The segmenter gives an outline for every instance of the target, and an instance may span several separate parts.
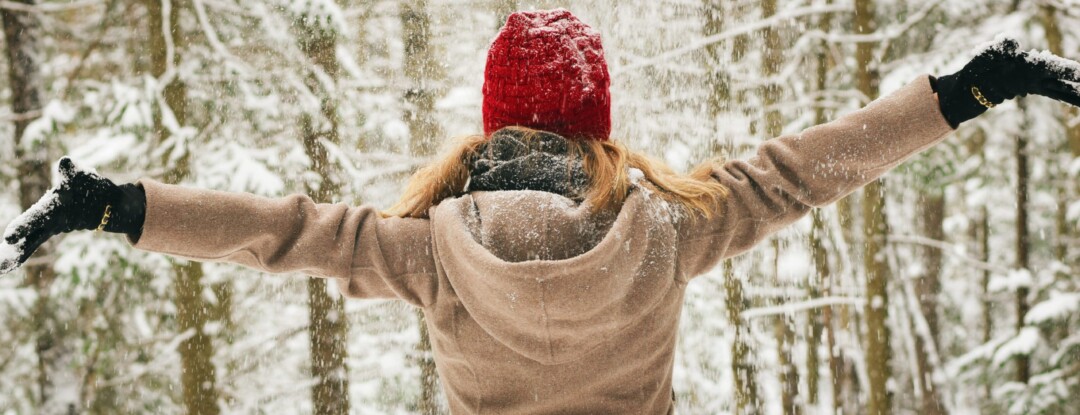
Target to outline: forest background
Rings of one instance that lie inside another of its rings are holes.
[[[2,0],[5,61],[0,70],[0,223],[13,219],[50,187],[52,163],[64,153],[120,183],[145,177],[192,186],[275,196],[301,192],[322,201],[390,207],[411,171],[428,161],[450,138],[480,132],[480,91],[486,48],[509,12],[565,6],[602,33],[612,78],[614,138],[684,171],[708,157],[744,158],[764,139],[804,129],[855,109],[921,75],[958,71],[980,45],[1005,32],[1031,47],[1080,60],[1080,2],[1073,0],[655,0],[621,1],[405,0]],[[1011,101],[962,126],[952,137],[835,206],[821,209],[747,254],[727,262],[688,288],[676,358],[675,391],[678,413],[1067,414],[1080,406],[1080,112],[1043,97]],[[0,414],[443,413],[445,408],[420,315],[398,301],[345,301],[321,279],[255,273],[229,265],[192,263],[132,250],[120,236],[79,232],[49,242],[21,271],[0,278]]]

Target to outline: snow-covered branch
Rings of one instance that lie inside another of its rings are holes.
[[[216,53],[228,62],[235,65],[245,73],[250,72],[250,67],[241,59],[232,54],[220,40],[216,31],[210,22],[206,12],[203,0],[193,0],[193,5],[199,22],[208,42]]]
[[[848,305],[861,306],[865,305],[865,299],[860,297],[841,297],[834,296],[813,299],[799,302],[783,304],[775,306],[759,307],[746,310],[742,312],[741,316],[745,319],[750,319],[767,316],[790,314],[811,309],[835,305]]]
[[[864,35],[844,33],[827,33],[817,29],[806,31],[805,36],[821,39],[831,43],[874,43],[891,41],[907,32],[911,27],[925,19],[944,0],[937,0],[926,5],[911,15],[904,21],[898,24],[890,26],[882,30],[880,29],[874,33]]]
[[[687,45],[644,59],[620,67],[616,67],[611,70],[612,77],[616,77],[627,73],[668,61],[672,59],[704,48],[715,43],[739,36],[744,35],[776,25],[786,21],[802,17],[826,13],[843,12],[853,10],[850,4],[838,4],[830,5],[800,8],[788,11],[782,13],[709,36],[698,39]]]
[[[92,7],[103,6],[105,3],[101,0],[78,0],[67,3],[42,3],[30,5],[12,1],[5,0],[0,2],[0,9],[12,10],[17,11],[36,13],[46,13],[67,12],[78,9]]]
[[[917,235],[890,235],[888,239],[890,242],[899,243],[920,245],[938,249],[947,254],[967,264],[979,269],[1002,274],[1008,274],[1013,271],[1010,268],[986,262],[969,257],[957,251],[958,246],[941,241]]]

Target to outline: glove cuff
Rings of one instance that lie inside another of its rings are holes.
[[[107,201],[111,209],[108,220],[102,230],[107,232],[128,234],[133,240],[137,240],[141,234],[145,218],[146,204],[145,190],[137,184],[124,184],[116,187]]]
[[[938,95],[939,106],[942,114],[951,127],[955,129],[962,123],[978,116],[987,111],[989,107],[980,102],[973,92],[971,83],[963,81],[961,73],[931,78],[931,86]],[[987,95],[983,98],[992,104],[1001,103],[1001,99],[995,101]]]

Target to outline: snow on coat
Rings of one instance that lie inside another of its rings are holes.
[[[429,219],[384,218],[373,207],[315,203],[303,195],[272,199],[249,195],[183,188],[146,180],[147,211],[143,234],[135,247],[205,261],[229,261],[270,272],[301,272],[335,279],[344,295],[355,298],[397,298],[424,309],[440,377],[453,414],[582,413],[673,413],[672,373],[678,321],[686,284],[724,259],[746,251],[765,237],[805,215],[811,207],[827,205],[876,178],[909,157],[939,141],[952,131],[942,116],[925,75],[900,90],[836,121],[765,142],[751,160],[727,162],[712,175],[731,191],[713,220],[671,213],[659,199],[634,189],[616,216],[596,217],[576,202],[556,194],[531,190],[473,192],[434,206]]]

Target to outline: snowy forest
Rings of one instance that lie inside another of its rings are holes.
[[[945,75],[961,68],[981,45],[1003,34],[1017,38],[1022,46],[1080,60],[1080,3],[1076,0],[527,0],[0,0],[6,63],[0,66],[0,225],[6,225],[51,186],[55,160],[64,154],[121,184],[146,177],[177,184],[270,196],[304,193],[319,201],[390,207],[413,170],[429,161],[451,138],[480,132],[481,85],[487,46],[512,11],[564,7],[601,32],[612,77],[613,137],[684,172],[710,157],[745,158],[761,141],[828,121],[895,90],[921,74]],[[811,215],[689,285],[682,315],[674,376],[677,414],[1077,414],[1080,397],[1080,110],[1032,95],[1000,105],[875,183]],[[447,411],[420,313],[398,301],[343,300],[331,283],[301,275],[270,275],[223,264],[189,262],[133,249],[122,236],[80,231],[50,240],[20,271],[0,277],[0,414],[439,414]]]

